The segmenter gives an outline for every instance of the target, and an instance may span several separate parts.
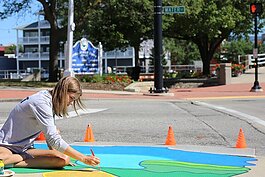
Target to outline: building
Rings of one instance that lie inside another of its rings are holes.
[[[5,51],[5,47],[1,46],[0,47],[0,56],[4,56]]]
[[[17,32],[17,45],[22,47],[22,52],[19,51],[17,46],[17,65],[18,70],[32,69],[37,68],[41,69],[48,72],[49,66],[49,50],[50,30],[50,26],[47,20],[40,20],[39,21],[23,26],[16,28]],[[103,52],[103,56],[102,61],[103,72],[108,73],[107,68],[112,68],[115,72],[116,68],[129,67],[135,66],[134,51],[133,47],[129,47],[126,51],[116,50],[108,52]],[[58,58],[59,68],[64,68],[65,64],[64,43],[60,43],[60,50]],[[18,34],[22,32],[22,37]]]
[[[12,57],[5,56],[5,48],[4,46],[0,46],[0,77],[1,79],[6,78],[8,78],[8,75],[10,75],[10,73],[15,73],[17,68],[16,67],[16,58],[11,56]]]
[[[22,70],[30,68],[37,68],[45,70],[48,70],[49,64],[49,52],[50,30],[50,26],[47,20],[42,20],[20,27],[16,27],[18,39],[17,40],[17,46],[21,46],[22,48],[22,52],[19,52],[19,47],[17,47],[17,66],[18,70]],[[63,68],[64,64],[64,58],[63,51],[60,51],[60,53],[58,57],[59,61],[58,61],[60,69],[61,68]],[[22,33],[22,37],[19,37],[19,32],[21,31]]]

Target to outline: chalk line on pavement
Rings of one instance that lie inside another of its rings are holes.
[[[248,121],[250,123],[256,123],[261,125],[265,127],[265,121],[259,118],[245,113],[230,109],[220,106],[213,105],[208,103],[197,101],[192,102],[197,105],[207,106],[208,107],[216,110],[223,111],[234,114],[238,116],[242,116],[240,117],[245,119],[244,120]]]

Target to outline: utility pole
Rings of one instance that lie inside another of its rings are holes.
[[[73,41],[73,31],[75,30],[74,15],[74,0],[69,0],[68,17],[68,22],[67,39],[67,49],[66,54],[65,67],[64,76],[74,76],[74,73],[72,69],[72,59]]]

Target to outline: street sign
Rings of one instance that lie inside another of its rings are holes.
[[[164,6],[163,9],[163,14],[181,14],[185,13],[185,7],[183,6]]]

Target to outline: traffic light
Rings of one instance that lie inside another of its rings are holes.
[[[251,3],[250,6],[250,12],[255,15],[260,15],[262,12],[262,4],[260,3]]]

